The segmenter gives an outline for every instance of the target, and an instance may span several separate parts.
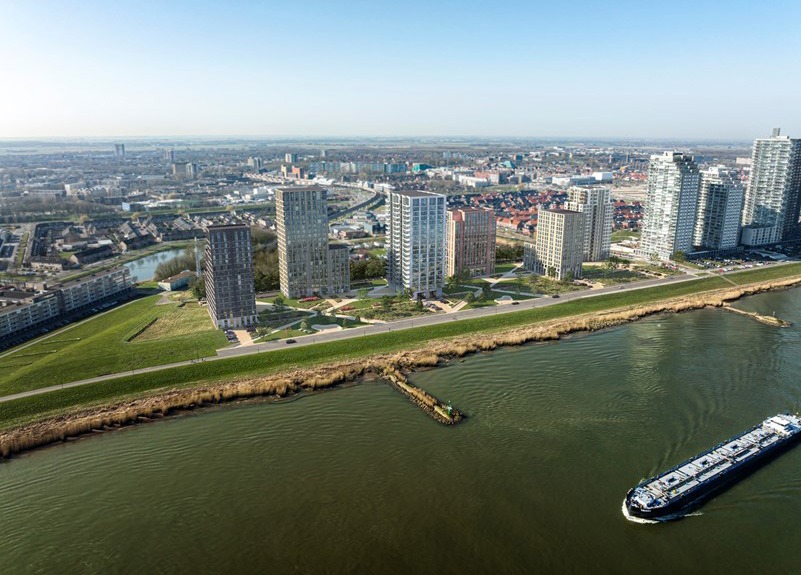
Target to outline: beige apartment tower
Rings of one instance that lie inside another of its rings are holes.
[[[332,295],[350,290],[349,250],[346,246],[328,245],[328,227],[326,189],[316,186],[304,187],[282,188],[276,189],[276,225],[278,236],[280,287],[282,294],[289,298],[300,298],[318,295]]]
[[[552,209],[539,211],[536,240],[534,244],[526,244],[524,263],[526,268],[538,274],[562,281],[581,278],[585,234],[584,213],[561,209]]]
[[[446,276],[454,276],[462,272],[467,272],[472,277],[493,275],[495,268],[496,227],[494,211],[490,209],[470,208],[455,208],[447,211],[447,234],[446,249],[447,257]]]
[[[584,216],[585,232],[583,257],[584,261],[603,261],[609,258],[610,252],[614,209],[609,188],[601,186],[583,187],[576,186],[568,190],[568,201],[566,205],[567,210],[582,212]]]

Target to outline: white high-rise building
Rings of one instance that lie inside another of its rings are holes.
[[[387,251],[387,270],[389,286],[397,291],[411,290],[413,297],[440,297],[444,284],[446,260],[446,199],[444,195],[423,191],[394,191],[389,193],[389,217]]]
[[[534,244],[525,244],[524,263],[526,268],[536,273],[562,281],[581,278],[585,232],[585,216],[582,212],[560,209],[548,209],[539,212],[538,217],[536,240]]]
[[[755,140],[752,152],[750,177],[746,191],[742,217],[742,244],[753,245],[776,243],[788,239],[796,233],[801,205],[801,140],[779,135],[781,130],[775,129],[771,138],[759,138]]]
[[[743,189],[738,180],[734,177],[734,173],[723,166],[717,166],[701,172],[701,179],[696,222],[693,244],[702,250],[723,250],[735,248],[738,244],[739,239],[740,221],[743,202]]]
[[[642,224],[642,233],[639,254],[646,257],[655,257],[665,260],[669,259],[677,252],[690,252],[692,248],[697,204],[700,181],[700,172],[692,157],[683,153],[667,151],[660,155],[652,155],[649,166],[645,212]]]
[[[566,209],[584,213],[584,222],[585,228],[583,257],[584,261],[602,261],[609,258],[610,252],[614,207],[612,202],[610,189],[602,186],[595,186],[591,187],[574,187],[568,190],[568,201],[566,205]]]

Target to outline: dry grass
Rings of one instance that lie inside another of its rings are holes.
[[[184,307],[173,306],[169,313],[163,315],[133,340],[136,342],[149,341],[192,334],[204,331],[209,331],[213,327],[206,308],[188,302]]]

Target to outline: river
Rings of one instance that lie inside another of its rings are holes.
[[[592,335],[577,335],[559,342],[510,348],[466,358],[446,367],[413,374],[412,381],[467,412],[469,420],[453,428],[438,425],[384,383],[373,381],[280,402],[257,401],[209,409],[34,451],[0,464],[0,552],[3,573],[512,573],[798,573],[801,530],[801,445],[708,503],[698,514],[668,524],[644,525],[626,521],[620,510],[626,491],[637,482],[776,413],[801,406],[801,290],[755,296],[736,305],[794,321],[794,327],[779,329],[716,309],[655,317]]]
[[[176,248],[163,251],[131,261],[125,264],[124,267],[128,268],[131,273],[132,281],[137,282],[148,281],[152,279],[155,273],[156,268],[159,264],[167,261],[180,255],[184,252],[184,248]]]

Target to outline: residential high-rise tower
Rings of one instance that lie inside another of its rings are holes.
[[[465,271],[472,276],[488,276],[494,273],[495,266],[496,224],[494,211],[490,209],[470,208],[455,208],[447,211],[447,265],[446,276],[453,276]]]
[[[549,209],[539,211],[535,244],[526,244],[524,255],[524,266],[535,273],[560,280],[578,279],[582,277],[582,265],[585,241],[585,213],[562,209]]]
[[[701,180],[696,221],[693,244],[701,250],[725,250],[737,247],[739,238],[740,223],[743,200],[743,188],[734,176],[733,172],[722,166],[717,166],[701,172]]]
[[[642,235],[640,245],[640,255],[668,260],[677,252],[689,253],[692,249],[697,204],[700,181],[700,172],[692,156],[677,152],[668,151],[660,155],[652,155],[649,166],[645,212],[642,224]]]
[[[398,191],[389,193],[389,219],[387,241],[387,269],[389,286],[397,291],[410,290],[413,297],[440,297],[444,286],[446,246],[446,200],[444,195],[423,191]]]
[[[780,135],[780,130],[776,128],[770,138],[759,138],[755,140],[752,152],[750,177],[746,190],[741,222],[743,226],[742,243],[746,245],[768,244],[783,241],[796,236],[798,229],[799,211],[801,207],[801,140]]]
[[[601,186],[594,186],[590,187],[574,187],[568,190],[568,201],[566,205],[567,210],[583,212],[585,228],[583,257],[584,261],[602,261],[608,259],[610,254],[611,236],[614,209],[609,188]]]
[[[253,272],[251,236],[250,227],[246,225],[216,225],[207,227],[207,243],[205,257],[205,287],[209,313],[216,326],[223,329],[248,327],[255,325],[257,318]]]
[[[276,224],[278,239],[280,285],[283,295],[290,298],[298,298],[341,293],[350,290],[349,251],[346,246],[328,245],[328,224],[326,190],[318,186],[280,188],[276,190]]]

